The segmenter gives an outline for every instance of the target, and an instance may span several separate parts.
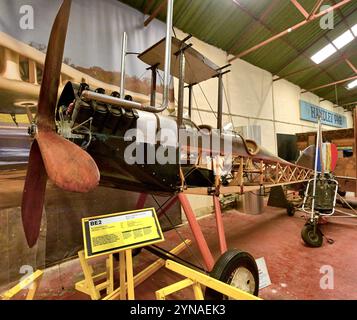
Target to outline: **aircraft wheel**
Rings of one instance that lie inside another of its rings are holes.
[[[293,203],[289,202],[287,206],[287,212],[288,216],[294,216],[295,212],[295,207]]]
[[[258,296],[259,288],[259,272],[254,258],[248,253],[233,249],[234,250],[229,250],[219,258],[210,274],[210,276],[223,282],[247,292],[256,296]],[[221,300],[229,298],[216,291],[206,287],[205,296],[205,300]]]
[[[310,223],[306,223],[301,232],[301,236],[306,245],[310,246],[311,247],[321,247],[322,245],[323,239],[323,235],[321,231],[316,227],[316,231],[314,231],[314,227],[315,226]]]

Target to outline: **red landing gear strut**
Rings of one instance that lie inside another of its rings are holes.
[[[241,289],[255,295],[258,295],[259,287],[259,272],[254,258],[248,253],[236,249],[228,250],[226,240],[221,209],[219,197],[213,194],[213,200],[217,231],[221,255],[216,263],[206,241],[199,223],[186,195],[183,193],[179,193],[166,203],[163,207],[158,210],[158,215],[165,213],[179,200],[185,214],[191,230],[202,257],[207,272],[213,277],[233,286]],[[211,290],[206,290],[205,299],[223,299],[224,297],[216,292]],[[137,202],[137,209],[143,208],[148,195],[141,193]]]

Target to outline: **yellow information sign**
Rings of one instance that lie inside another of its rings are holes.
[[[131,249],[164,241],[163,234],[154,208],[144,209],[113,214],[93,217],[82,219],[82,224],[86,258]]]

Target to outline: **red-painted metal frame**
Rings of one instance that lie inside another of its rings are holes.
[[[344,57],[343,57],[348,66],[357,74],[357,69],[354,65],[348,58]]]
[[[340,80],[317,87],[309,89],[304,90],[300,93],[310,92],[314,91],[328,87],[338,84],[344,83],[349,81],[353,81],[353,80],[357,79],[357,75],[354,76]]]
[[[171,200],[166,203],[163,207],[158,209],[157,213],[158,217],[162,215],[163,214],[167,213],[167,212],[178,200],[177,196],[174,196]],[[140,209],[144,208],[145,203],[148,197],[148,194],[146,193],[140,193],[135,207],[136,209]]]
[[[335,65],[336,62],[346,61],[347,63],[346,58],[349,62],[350,60],[348,59],[354,57],[357,53],[357,51],[352,51],[347,54],[340,55],[333,58],[328,59],[321,63],[321,64],[325,64],[329,65],[324,69],[326,70],[330,67]],[[311,69],[316,68],[316,65],[310,65],[310,66],[303,68],[284,74],[283,74],[278,77],[273,79],[274,82],[288,77],[297,74]],[[282,69],[278,72],[280,73],[283,69]],[[351,67],[352,69],[353,67],[353,63]],[[357,74],[357,69],[356,72]]]
[[[317,0],[310,14],[308,15],[307,20],[311,19],[316,13],[321,6],[325,0]]]
[[[354,147],[353,151],[355,155],[356,154],[357,148],[357,111],[355,108],[353,111],[354,133],[354,139],[355,139],[354,143]],[[355,170],[356,170],[355,172],[356,178],[357,176],[357,155],[355,158],[355,165],[356,163]],[[357,182],[356,180],[355,193],[357,196]]]
[[[326,34],[331,30],[329,29],[326,31],[322,32],[322,34],[317,37],[314,41],[297,52],[297,54],[295,55],[280,67],[279,70],[274,71],[274,74],[279,74],[288,66],[296,60],[299,56],[303,55],[311,49],[311,47],[317,43],[326,36]],[[337,27],[341,25],[339,24],[345,23],[348,18],[355,13],[355,9],[348,14],[343,16],[339,22],[335,23],[334,28],[337,29]],[[332,58],[325,62],[331,63],[333,62]],[[340,8],[336,11],[339,12]]]
[[[245,50],[227,61],[231,62],[261,48],[293,31],[298,29],[307,24],[315,20],[336,9],[339,8],[348,3],[352,1],[350,0],[342,0],[342,1],[333,6],[329,7],[329,8],[311,16],[309,19],[306,19],[277,34],[254,46],[246,50]]]
[[[251,21],[243,30],[241,33],[242,36],[228,49],[228,52],[233,54],[237,48],[241,43],[243,43],[252,37],[256,32],[259,26],[258,21],[261,25],[266,19],[275,9],[280,2],[279,0],[272,0],[268,7],[267,8],[260,16],[256,18],[251,15],[252,20]],[[241,4],[239,3],[235,2],[239,5]],[[243,11],[242,7],[241,8]]]
[[[192,232],[205,264],[206,268],[209,273],[213,269],[214,263],[214,259],[212,254],[208,246],[199,224],[194,213],[190,204],[185,194],[183,193],[179,193],[178,198],[184,211],[186,216]]]
[[[149,194],[144,193],[140,193],[140,194],[137,201],[136,205],[136,209],[138,210],[143,208],[147,199],[148,195]]]
[[[173,198],[166,203],[163,207],[159,209],[157,213],[159,218],[162,215],[167,213],[167,212],[178,200],[177,196],[174,196]]]
[[[291,0],[291,2],[300,12],[305,18],[306,20],[309,16],[309,14],[300,3],[296,0]]]
[[[206,240],[203,234],[200,226],[189,202],[185,194],[179,192],[179,194],[166,203],[162,208],[157,211],[159,216],[165,213],[179,200],[184,211],[200,252],[204,261],[207,271],[211,271],[214,265],[214,259],[212,254],[209,248]],[[219,243],[221,254],[225,253],[227,250],[227,245],[226,241],[225,234],[219,197],[214,195],[213,200]],[[144,207],[146,201],[148,196],[146,193],[140,193],[138,200],[137,199],[136,209],[140,209]]]
[[[221,254],[224,254],[227,250],[227,246],[224,228],[222,216],[221,207],[219,199],[220,198],[214,195],[213,198],[215,213],[216,223],[218,236],[219,238],[219,242]]]

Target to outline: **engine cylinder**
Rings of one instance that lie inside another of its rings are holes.
[[[117,130],[122,116],[122,112],[120,108],[115,107],[111,107],[107,119],[106,119],[104,128],[103,132],[110,134],[115,134],[115,133]]]
[[[92,107],[90,102],[82,101],[81,99],[80,103],[80,107],[75,111],[75,116],[74,114],[76,124],[80,124],[84,122],[93,116],[94,111]],[[79,98],[84,90],[89,90],[89,85],[83,82],[79,84],[77,95]]]
[[[84,122],[93,116],[94,111],[91,105],[82,103],[79,110],[78,114],[75,121],[78,124],[80,124]]]
[[[103,132],[107,134],[115,134],[118,128],[121,116],[123,115],[123,109],[117,106],[109,106],[108,108],[109,110],[104,126]],[[118,98],[120,98],[120,93],[116,91],[115,91],[113,92],[112,92],[111,96]]]
[[[100,132],[103,128],[107,117],[108,111],[107,107],[103,105],[96,105],[94,113],[92,125],[94,128],[95,129]]]
[[[107,118],[108,110],[107,106],[104,104],[96,102],[93,102],[94,112],[92,125],[94,130],[100,132],[103,130],[106,119]],[[94,91],[101,94],[105,94],[105,90],[101,88],[99,88]]]
[[[137,110],[133,109],[124,109],[123,112],[123,116],[120,125],[120,129],[122,132],[126,132],[125,131],[135,127],[136,123],[136,119],[137,120],[139,116]],[[125,101],[126,100],[132,101],[132,97],[128,95],[125,97]]]

